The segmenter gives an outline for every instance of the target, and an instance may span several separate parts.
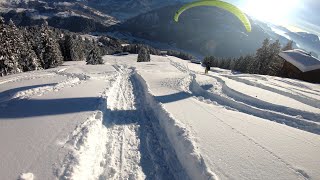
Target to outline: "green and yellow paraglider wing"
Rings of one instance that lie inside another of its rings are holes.
[[[218,7],[227,11],[228,11],[236,16],[243,24],[248,32],[251,32],[251,24],[248,18],[247,17],[240,9],[233,5],[229,3],[217,0],[201,0],[193,2],[192,2],[185,5],[180,8],[176,13],[174,17],[174,19],[177,23],[180,15],[185,11],[191,8],[201,6],[213,6]]]

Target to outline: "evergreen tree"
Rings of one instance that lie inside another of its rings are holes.
[[[41,38],[42,50],[41,48],[42,64],[43,68],[46,69],[50,68],[55,67],[62,64],[63,62],[63,58],[61,52],[60,47],[57,41],[54,37],[52,32],[48,26],[48,23],[45,21],[41,28]]]
[[[63,58],[61,52],[59,48],[59,44],[52,38],[48,37],[47,39],[46,37],[44,44],[45,42],[45,47],[44,52],[45,52],[43,57],[44,67],[46,69],[56,67],[59,65],[61,65],[63,62]]]
[[[137,62],[150,62],[150,54],[149,50],[144,47],[143,47],[139,50],[138,59],[137,57]]]
[[[30,71],[35,70],[42,69],[40,62],[32,48],[32,47],[25,34],[26,34],[26,29],[22,29],[17,35],[18,38],[16,39],[20,41],[19,43],[20,47],[19,46],[20,51],[20,55],[19,62],[22,67],[23,71]]]
[[[293,50],[293,41],[289,41],[282,49],[282,51]]]
[[[246,73],[251,73],[249,74],[257,73],[256,68],[256,66],[254,66],[258,63],[255,61],[257,61],[256,57],[253,55],[247,55],[246,58],[247,59],[246,64],[247,68],[246,66]]]
[[[83,50],[86,58],[89,54],[91,49],[92,50],[94,48],[94,44],[91,42],[93,41],[91,41],[87,38],[85,38],[84,43],[83,49],[84,48]]]
[[[278,53],[279,54],[281,50],[281,46],[279,40],[277,40],[277,41],[271,44],[270,47],[270,59],[268,64],[267,65],[267,70],[263,73],[270,75],[278,75],[281,70],[283,66],[284,62],[281,58],[278,57]]]
[[[270,41],[269,39],[265,39],[263,43],[262,47],[257,50],[256,57],[257,60],[255,65],[258,73],[262,73],[265,70],[266,66],[268,63],[270,55],[269,49]]]
[[[2,76],[15,73],[22,72],[22,68],[19,64],[19,49],[17,49],[17,44],[15,37],[17,33],[15,27],[15,26],[12,20],[9,21],[9,25],[5,25],[3,20],[1,17],[0,23],[1,21],[0,28],[0,75]]]
[[[82,45],[82,40],[80,36],[80,38],[75,35],[76,34],[70,35],[69,34],[65,36],[65,46],[64,44],[65,52],[65,60],[68,61],[80,61],[84,60],[84,53],[86,53],[82,50],[84,49]]]
[[[235,70],[235,68],[236,60],[234,59],[233,58],[230,62],[230,67],[229,65],[230,69],[231,70]]]
[[[86,63],[91,65],[104,64],[99,48],[95,47],[90,51],[90,52],[87,57],[86,62]]]

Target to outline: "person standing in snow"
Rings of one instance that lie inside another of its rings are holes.
[[[205,70],[205,74],[208,74],[208,72],[210,69],[210,65],[208,64],[206,64]]]

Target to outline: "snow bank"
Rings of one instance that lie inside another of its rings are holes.
[[[31,173],[23,173],[19,176],[18,180],[33,180],[34,179],[34,175]]]
[[[158,103],[152,95],[144,79],[137,73],[132,76],[141,84],[142,89],[143,89],[146,100],[146,104],[151,107],[161,126],[164,130],[170,142],[174,149],[181,164],[184,168],[188,174],[191,179],[195,179],[199,180],[204,179],[208,180],[209,179],[218,179],[218,177],[209,169],[204,161],[203,157],[202,157],[196,144],[192,138],[190,131],[181,123],[175,120],[164,108],[161,103]]]

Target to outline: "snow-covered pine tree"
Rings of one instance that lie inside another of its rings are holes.
[[[293,50],[293,41],[289,41],[282,49],[282,51]]]
[[[137,62],[150,62],[150,52],[144,47],[143,47],[139,50],[138,59],[137,57]]]
[[[256,66],[254,65],[258,64],[256,62],[257,60],[255,56],[253,55],[248,55],[244,58],[246,59],[245,62],[246,69],[245,73],[249,73],[251,74],[256,73]]]
[[[281,45],[278,39],[277,41],[273,43],[269,46],[270,52],[269,50],[270,54],[269,63],[267,65],[267,71],[266,69],[265,74],[272,75],[279,75],[282,68],[284,64],[284,60],[278,56],[281,50]]]
[[[267,66],[270,56],[270,51],[269,47],[270,45],[270,41],[268,38],[264,40],[263,43],[262,47],[257,50],[256,54],[256,58],[257,60],[255,65],[257,70],[257,73],[260,74],[264,74],[264,73],[266,70]]]
[[[80,61],[84,60],[84,53],[83,48],[84,50],[82,43],[82,39],[78,37],[74,34],[72,35],[69,34],[65,36],[65,51],[66,55],[65,60],[70,61]]]
[[[86,62],[86,63],[91,65],[104,64],[100,51],[101,50],[97,47],[94,47],[90,52],[87,57]]]
[[[88,57],[89,54],[94,47],[94,43],[91,43],[93,42],[89,40],[91,39],[85,38],[84,42],[82,43],[84,43],[83,48],[83,50],[85,57]]]
[[[42,48],[44,49],[40,49],[42,57],[42,64],[44,69],[52,68],[62,64],[63,62],[63,58],[61,52],[60,47],[57,41],[53,35],[53,33],[48,26],[48,23],[45,21],[41,27],[41,40]]]
[[[17,44],[15,38],[15,36],[16,32],[13,32],[16,30],[14,24],[11,19],[9,22],[9,25],[5,25],[4,22],[3,18],[1,16],[0,21],[0,75],[2,76],[15,73],[22,72],[22,69],[18,62],[19,58],[19,49],[17,49]]]
[[[32,48],[32,47],[29,40],[28,40],[26,35],[27,31],[25,28],[21,30],[17,29],[16,40],[18,41],[20,53],[19,63],[21,66],[24,72],[26,71],[30,71],[35,70],[42,69],[40,62]]]
[[[61,65],[63,62],[63,58],[60,51],[58,43],[53,39],[53,38],[49,37],[45,40],[45,50],[44,54],[43,59],[45,66],[44,68],[46,69],[56,67],[59,65]]]

